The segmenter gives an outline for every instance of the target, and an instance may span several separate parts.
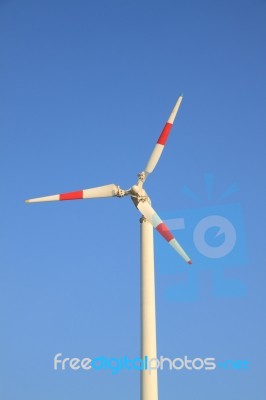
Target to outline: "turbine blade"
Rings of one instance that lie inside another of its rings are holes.
[[[180,95],[171,113],[169,118],[164,127],[155,146],[148,162],[145,169],[145,174],[146,176],[152,172],[157,164],[160,158],[167,140],[171,129],[175,119],[177,113],[183,98],[183,97],[184,96]]]
[[[142,214],[164,238],[179,254],[187,263],[192,264],[192,261],[178,242],[174,237],[170,230],[168,228],[163,222],[155,211],[147,201],[143,201],[145,202],[139,202],[137,206],[137,207]]]
[[[112,184],[99,187],[70,192],[59,194],[42,197],[26,200],[26,203],[44,202],[55,201],[71,200],[82,199],[96,198],[111,197],[119,195],[120,188],[115,184]]]

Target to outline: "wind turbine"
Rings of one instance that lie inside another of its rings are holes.
[[[151,201],[143,187],[143,185],[150,173],[152,173],[160,158],[167,140],[183,97],[180,95],[162,131],[145,168],[145,170],[139,173],[137,183],[127,190],[123,190],[118,186],[113,184],[71,192],[30,199],[25,202],[30,203],[84,199],[111,197],[119,197],[130,196],[137,209],[141,212],[142,216],[140,220],[140,241],[141,263],[141,357],[143,360],[146,355],[150,359],[157,359],[156,332],[156,318],[155,295],[153,227],[179,254],[187,263],[192,264],[192,261],[170,231],[151,206]],[[158,400],[157,369],[147,370],[141,370],[141,400]]]

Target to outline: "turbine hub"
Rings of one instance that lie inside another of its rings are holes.
[[[132,195],[137,195],[137,197],[143,197],[147,196],[145,191],[141,186],[137,185],[134,185],[131,187],[131,191]]]

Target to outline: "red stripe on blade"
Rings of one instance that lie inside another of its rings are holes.
[[[167,227],[164,223],[159,224],[156,228],[156,229],[168,242],[172,240],[174,237]]]
[[[168,122],[165,125],[163,130],[157,142],[158,144],[165,145],[166,142],[169,135],[170,131],[172,127],[172,124]]]
[[[83,192],[82,190],[80,191],[70,192],[68,193],[60,194],[60,200],[69,200],[82,199],[83,197]]]

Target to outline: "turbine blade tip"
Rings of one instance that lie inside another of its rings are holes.
[[[192,260],[190,260],[186,263],[191,264],[192,264]]]
[[[30,203],[30,200],[25,200],[25,203]]]

